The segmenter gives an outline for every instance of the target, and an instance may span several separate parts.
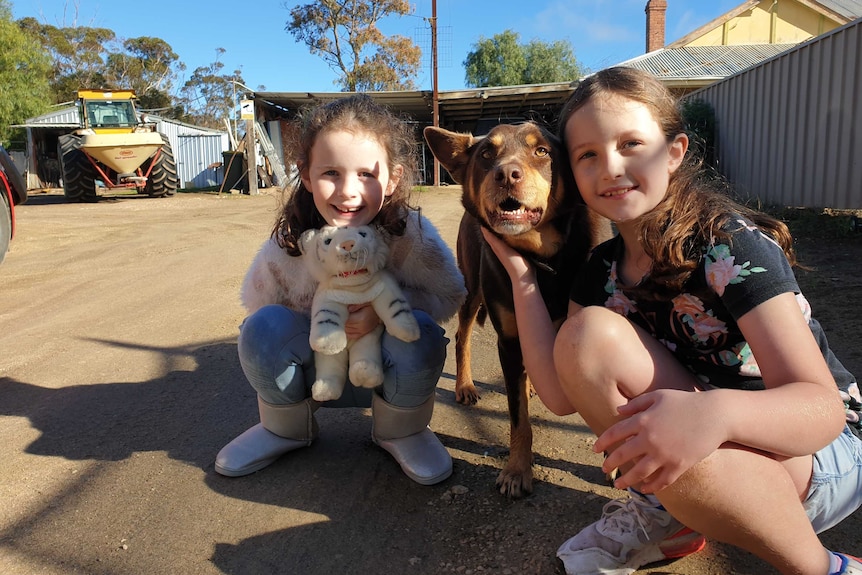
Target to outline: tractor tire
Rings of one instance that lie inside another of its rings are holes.
[[[5,257],[10,245],[12,233],[12,222],[11,205],[5,189],[0,191],[0,264],[4,261]],[[0,187],[4,186],[1,180],[0,182]]]
[[[176,161],[168,138],[164,134],[160,134],[164,143],[158,156],[153,166],[146,184],[145,193],[151,197],[156,197],[173,196],[178,186],[178,179]],[[149,162],[154,161],[150,159],[143,169],[144,173],[149,167]]]
[[[59,136],[58,143],[58,158],[60,162],[65,198],[71,202],[92,202],[98,200],[95,187],[96,171],[85,154],[81,149],[81,140],[79,136],[72,134]]]

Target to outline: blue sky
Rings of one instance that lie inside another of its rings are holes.
[[[153,35],[167,41],[187,67],[186,78],[195,68],[215,61],[217,47],[227,50],[220,58],[228,71],[240,68],[247,85],[254,90],[295,92],[338,90],[333,81],[337,76],[320,57],[312,56],[304,44],[297,43],[285,30],[290,7],[305,3],[280,0],[229,1],[223,0],[149,0],[133,3],[114,0],[11,0],[14,19],[31,16],[42,22],[60,27],[74,25],[110,28],[122,39]],[[438,34],[438,89],[455,90],[465,88],[463,61],[480,37],[489,38],[510,28],[520,34],[520,42],[569,40],[579,61],[593,71],[645,53],[645,0],[437,0]],[[740,0],[704,2],[668,0],[666,42],[672,42],[740,4]],[[411,16],[381,21],[382,33],[407,35],[430,54],[430,33],[426,19],[432,15],[432,0],[411,0],[415,10]],[[416,81],[419,89],[432,89],[430,57]]]

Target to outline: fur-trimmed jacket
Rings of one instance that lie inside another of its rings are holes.
[[[453,316],[466,297],[466,290],[463,277],[457,267],[454,256],[431,222],[417,211],[411,210],[403,236],[388,236],[386,240],[390,247],[388,270],[394,275],[412,307],[427,313],[439,324]],[[267,304],[280,304],[305,314],[309,313],[318,282],[310,275],[301,257],[289,256],[271,236],[260,249],[246,274],[241,290],[241,300],[250,315]]]

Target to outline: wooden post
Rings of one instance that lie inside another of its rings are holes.
[[[432,119],[434,127],[439,127],[439,103],[438,80],[437,41],[437,23],[436,0],[432,0],[431,36],[432,48]],[[433,168],[433,185],[438,188],[440,184],[440,163],[434,155]]]
[[[255,129],[254,120],[246,120],[246,151],[248,162],[248,183],[249,195],[258,195],[257,164],[257,155],[255,141]]]

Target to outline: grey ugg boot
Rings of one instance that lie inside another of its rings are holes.
[[[387,402],[378,394],[374,392],[372,402],[372,440],[392,455],[407,476],[421,485],[432,485],[443,481],[452,474],[452,461],[451,456],[434,433],[428,428],[433,412],[434,398],[433,394],[425,403],[413,408],[397,407]]]
[[[285,453],[310,445],[317,435],[318,429],[313,413],[319,408],[319,403],[310,398],[295,404],[281,405],[271,404],[258,397],[259,410],[261,422],[241,434],[220,450],[215,460],[215,469],[219,474],[232,477],[248,475],[269,465]]]

